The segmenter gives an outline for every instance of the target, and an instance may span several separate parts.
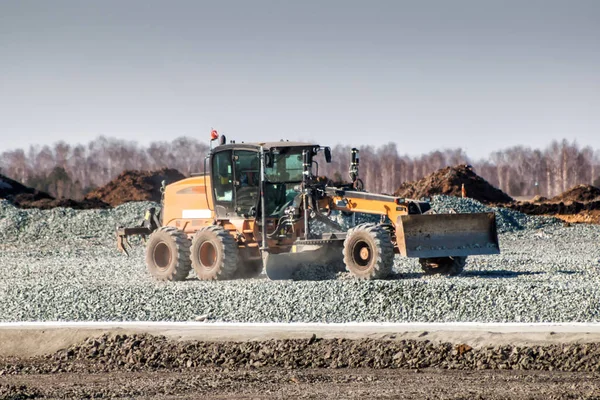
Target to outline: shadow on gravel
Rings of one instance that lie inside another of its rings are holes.
[[[339,280],[351,280],[355,279],[344,269],[319,266],[304,266],[295,273],[289,281],[316,281]],[[531,276],[545,274],[547,272],[533,271],[524,271],[520,272],[505,270],[472,270],[470,271],[465,271],[460,275],[446,278],[450,279],[455,278],[468,277],[487,278],[491,279],[496,278],[516,278],[520,276]],[[436,277],[441,278],[445,277],[436,275],[428,275],[418,272],[394,272],[383,280],[387,281],[419,279]],[[237,278],[231,281],[247,280],[270,280],[263,272],[259,276],[252,278]],[[572,275],[581,273],[578,271],[558,270],[557,273]],[[193,275],[185,279],[185,282],[201,282],[198,278]]]
[[[392,274],[385,280],[396,280],[415,279],[420,279],[426,276],[424,273],[396,273],[396,272]]]
[[[579,271],[563,270],[558,270],[555,272],[568,275],[580,274],[583,272]]]
[[[491,278],[515,278],[521,276],[531,276],[536,275],[545,274],[545,272],[535,271],[527,271],[519,272],[504,270],[495,270],[493,271],[466,271],[460,276],[468,277]]]

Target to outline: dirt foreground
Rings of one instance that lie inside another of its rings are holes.
[[[226,333],[219,341],[218,330],[205,330],[213,340],[197,339],[199,329],[172,329],[167,336],[144,333],[128,333],[124,330],[108,333],[95,332],[87,339],[81,339],[89,330],[47,328],[46,332],[30,328],[0,328],[0,399],[71,398],[133,398],[156,399],[194,398],[229,399],[302,398],[513,399],[600,399],[600,343],[595,332],[599,327],[592,325],[521,326],[523,337],[518,341],[515,326],[499,324],[495,333],[465,325],[459,336],[447,335],[444,341],[442,331],[424,331],[417,326],[402,332],[392,326],[379,332],[372,327],[348,329],[347,333],[325,330],[308,335],[309,329],[268,332],[263,325],[232,342]],[[448,337],[461,338],[472,344],[449,341]],[[7,355],[11,343],[17,346]]]
[[[116,398],[165,399],[279,399],[283,398],[320,399],[505,399],[600,399],[600,378],[599,374],[537,371],[518,372],[510,371],[452,371],[436,369],[415,370],[325,369],[290,370],[284,369],[225,370],[220,368],[199,368],[187,371],[80,373],[39,374],[0,377],[0,398],[11,399]]]

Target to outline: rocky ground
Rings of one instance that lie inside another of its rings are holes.
[[[516,399],[595,398],[600,397],[600,346],[596,344],[524,347],[502,346],[474,349],[464,344],[434,343],[411,341],[350,340],[323,340],[319,339],[234,343],[171,342],[161,337],[142,335],[110,335],[92,339],[47,356],[28,359],[0,359],[0,398],[22,399],[35,398],[208,398],[344,398],[463,398]]]
[[[142,245],[136,245],[130,257],[125,257],[114,248],[114,226],[135,224],[149,203],[131,203],[109,210],[19,210],[6,203],[0,203],[0,262],[3,278],[0,282],[0,321],[191,321],[202,315],[209,315],[210,320],[246,322],[312,322],[387,321],[444,322],[465,321],[488,322],[599,322],[600,288],[600,227],[592,225],[573,225],[567,227],[553,219],[526,216],[511,210],[497,210],[502,254],[493,256],[470,257],[463,276],[450,278],[424,276],[416,260],[396,257],[395,275],[388,280],[359,282],[347,274],[319,266],[307,266],[296,281],[270,281],[264,278],[221,282],[200,282],[191,275],[186,282],[155,283],[145,269]],[[476,201],[442,197],[434,200],[434,210],[490,210]]]
[[[192,274],[186,282],[155,283],[145,270],[142,244],[138,243],[129,258],[117,252],[113,238],[116,225],[135,225],[151,203],[131,202],[113,209],[80,211],[68,209],[24,210],[0,201],[0,321],[190,321],[208,315],[209,321],[268,322],[435,321],[522,322],[600,322],[600,226],[567,224],[553,218],[531,217],[512,210],[490,208],[476,201],[441,196],[433,199],[433,209],[439,212],[496,211],[502,254],[470,258],[463,275],[451,278],[424,276],[416,260],[395,258],[395,273],[389,280],[358,282],[350,276],[318,265],[308,266],[295,280],[275,282],[263,278],[221,282],[199,282]],[[44,357],[21,359],[0,358],[0,399],[109,397],[166,399],[171,398],[324,398],[600,398],[600,345],[592,343],[526,347],[506,346],[473,349],[464,344],[399,341],[313,339],[243,343],[171,342],[162,337],[121,335],[93,339]]]

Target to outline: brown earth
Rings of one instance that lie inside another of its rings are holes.
[[[492,370],[458,371],[435,369],[410,370],[404,369],[375,370],[367,368],[290,370],[281,368],[235,369],[209,367],[172,370],[130,372],[126,371],[34,374],[26,375],[0,376],[0,399],[87,399],[91,398],[190,399],[408,399],[538,399],[542,400],[565,399],[600,399],[600,375],[596,373],[577,373],[550,371],[512,371]]]
[[[534,197],[531,201],[519,202],[503,206],[531,215],[540,215],[553,216],[561,219],[569,223],[589,223],[596,224],[600,223],[600,188],[588,185],[578,185],[563,193],[550,199],[539,196]]]
[[[600,201],[594,201],[585,203],[578,202],[564,203],[552,203],[554,202],[537,203],[523,202],[503,205],[504,207],[516,210],[526,214],[535,215],[573,215],[592,211],[596,210],[600,210]]]
[[[568,223],[579,223],[596,224],[600,224],[600,210],[592,210],[590,211],[583,211],[577,214],[572,215],[564,214],[556,214],[551,216],[558,218]]]
[[[163,180],[168,184],[178,181],[186,177],[178,171],[174,169],[163,168],[157,171],[125,171],[106,185],[91,192],[84,198],[87,200],[99,200],[108,204],[114,207],[130,201],[151,201],[160,202],[161,198],[161,184]]]
[[[496,204],[513,202],[513,199],[505,193],[492,185],[474,172],[470,166],[466,165],[458,165],[453,167],[448,167],[437,171],[415,182],[405,182],[397,189],[394,195],[400,197],[418,199],[424,197],[429,197],[442,194],[447,195],[461,197],[463,184],[466,191],[466,195],[483,203],[492,203]]]
[[[76,209],[84,209],[107,208],[109,204],[96,200],[87,200],[79,201],[61,198],[57,199],[45,192],[28,187],[3,175],[0,175],[0,198],[6,199],[19,208],[30,208],[49,209],[59,207],[68,207]]]
[[[28,358],[0,358],[0,398],[22,399],[33,398],[86,398],[113,397],[163,399],[178,398],[419,398],[466,398],[513,399],[600,398],[600,344],[594,343],[520,347],[507,345],[474,349],[467,345],[408,340],[397,341],[365,339],[354,340],[336,339],[271,340],[262,342],[226,342],[170,341],[162,337],[146,335],[107,335],[100,338],[90,339],[47,356]]]
[[[581,184],[574,187],[559,195],[554,197],[549,200],[551,202],[588,202],[596,200],[600,200],[600,189],[594,186]]]

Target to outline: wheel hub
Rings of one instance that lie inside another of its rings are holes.
[[[202,266],[209,270],[215,267],[216,263],[216,250],[213,244],[209,242],[205,242],[200,246],[199,253],[199,259]]]
[[[370,252],[368,248],[366,247],[364,247],[360,250],[359,255],[362,260],[366,260],[369,258]]]
[[[364,241],[358,241],[353,248],[352,254],[356,267],[361,270],[365,270],[369,268],[369,266],[372,256],[372,251],[368,243]]]
[[[164,270],[168,267],[171,262],[171,252],[167,244],[163,242],[157,244],[155,248],[154,247],[153,257],[155,264],[159,269]]]

